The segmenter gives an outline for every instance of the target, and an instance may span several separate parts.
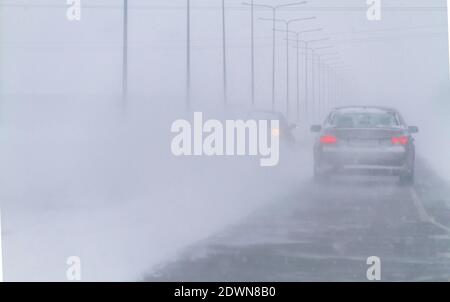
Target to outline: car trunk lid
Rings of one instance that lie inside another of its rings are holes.
[[[404,135],[403,129],[399,128],[381,128],[383,129],[375,128],[331,128],[325,133],[328,135],[332,135],[336,137],[339,144],[343,144],[348,146],[361,147],[373,147],[383,145],[390,144],[392,138]]]

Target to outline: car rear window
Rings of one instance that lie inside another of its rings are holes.
[[[336,112],[331,115],[328,122],[331,127],[340,128],[391,128],[395,127],[396,128],[401,125],[398,117],[395,112]]]

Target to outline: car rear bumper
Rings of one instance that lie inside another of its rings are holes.
[[[408,158],[408,153],[404,146],[391,146],[384,148],[345,148],[323,147],[318,154],[316,160],[316,169],[322,172],[331,172],[343,174],[358,174],[363,173],[381,175],[399,175],[410,169]]]
[[[350,175],[357,175],[361,174],[376,175],[388,175],[397,176],[402,174],[409,170],[408,168],[403,166],[401,167],[383,166],[359,165],[352,166],[350,165],[343,166],[338,166],[322,167],[322,172],[328,173]]]

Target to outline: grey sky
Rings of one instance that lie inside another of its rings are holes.
[[[448,78],[447,26],[445,0],[383,1],[382,21],[368,21],[366,17],[367,6],[364,0],[348,0],[342,1],[310,0],[308,4],[279,12],[279,17],[286,18],[317,16],[317,20],[298,23],[292,27],[296,30],[324,27],[323,33],[308,34],[308,38],[330,37],[330,43],[338,51],[346,68],[341,72],[351,90],[351,102],[390,103],[406,99],[415,104],[426,102]],[[1,93],[110,93],[120,91],[121,51],[121,0],[82,0],[83,9],[81,22],[70,22],[66,20],[65,0],[1,0],[0,36],[1,50],[0,85]],[[185,0],[130,0],[130,92],[158,99],[170,99],[176,102],[183,102],[185,66]],[[193,78],[193,95],[196,102],[220,102],[221,88],[221,1],[192,0]],[[248,102],[250,95],[249,10],[238,0],[227,0],[227,26],[230,100],[235,103]],[[257,47],[256,52],[256,88],[258,102],[263,105],[270,104],[271,54],[271,23],[256,20]],[[278,34],[277,59],[277,101],[283,109],[285,94],[285,46],[283,34]],[[270,11],[256,10],[256,17],[270,17]],[[294,86],[295,57],[292,56],[291,79]],[[262,1],[258,3],[286,3],[287,1]],[[400,106],[409,105],[399,101]],[[296,92],[292,89],[292,100]]]

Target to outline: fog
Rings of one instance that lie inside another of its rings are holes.
[[[312,165],[310,124],[322,122],[327,111],[310,120],[289,118],[300,126],[295,135],[299,146],[294,150],[283,150],[279,167],[263,168],[256,157],[174,157],[170,151],[172,122],[181,118],[191,120],[193,111],[201,111],[213,118],[225,118],[232,112],[248,109],[251,103],[250,10],[238,0],[227,0],[227,50],[228,108],[223,107],[221,1],[192,0],[192,109],[185,109],[186,55],[186,0],[129,0],[128,99],[122,100],[122,0],[82,0],[81,21],[68,21],[66,17],[67,6],[64,0],[0,0],[0,131],[1,149],[0,198],[2,214],[5,280],[66,280],[67,257],[78,256],[83,263],[83,281],[137,280],[157,266],[175,259],[184,248],[242,220],[256,210],[289,194],[299,181],[311,178]],[[421,128],[417,138],[418,156],[432,166],[441,177],[450,181],[450,125],[449,56],[446,5],[445,0],[383,1],[381,21],[367,21],[367,6],[364,0],[309,0],[308,4],[277,12],[280,18],[301,18],[315,16],[315,20],[296,23],[291,26],[296,30],[323,28],[322,32],[307,34],[309,39],[330,38],[316,46],[332,46],[344,65],[337,72],[342,80],[342,93],[337,105],[383,105],[397,108],[409,124]],[[255,9],[255,87],[257,109],[271,109],[272,24],[257,19],[272,16],[268,9]],[[286,46],[284,33],[277,33],[276,62],[276,109],[284,113],[286,109]],[[296,107],[295,48],[290,49],[290,107]],[[260,3],[287,3],[261,0]]]

